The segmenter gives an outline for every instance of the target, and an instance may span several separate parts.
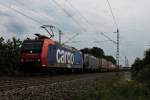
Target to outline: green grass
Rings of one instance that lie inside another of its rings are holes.
[[[77,100],[150,100],[150,92],[148,88],[147,89],[146,85],[141,84],[134,81],[114,81],[110,80],[112,81],[102,82],[97,82],[97,85],[94,87],[92,87],[86,91],[82,91],[80,95],[74,99]]]

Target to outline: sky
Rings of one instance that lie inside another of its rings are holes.
[[[45,25],[54,25],[57,29],[54,29],[55,33],[55,37],[52,39],[58,40],[58,29],[60,29],[63,33],[62,38],[62,42],[65,42],[67,45],[75,47],[78,49],[96,46],[102,48],[105,52],[106,55],[111,55],[115,57],[116,53],[116,44],[112,43],[111,41],[107,41],[108,39],[101,35],[101,32],[110,37],[116,41],[116,32],[115,34],[117,28],[114,22],[108,5],[107,0],[41,0],[0,0],[0,35],[7,39],[14,37],[14,36],[22,40],[28,37],[33,38],[35,33],[39,33],[47,35],[49,34],[39,27]],[[131,65],[134,61],[137,56],[138,57],[142,58],[146,49],[148,49],[150,33],[150,5],[149,7],[150,1],[148,0],[109,0],[117,23],[120,31],[120,63],[124,65],[124,61],[125,55],[128,59]],[[79,34],[72,40],[67,43],[66,41],[76,35]],[[104,40],[106,42],[100,42]]]

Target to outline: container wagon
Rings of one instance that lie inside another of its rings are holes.
[[[89,71],[95,71],[99,69],[99,59],[89,54],[84,54],[83,57],[84,61],[83,59],[84,63],[84,70]]]

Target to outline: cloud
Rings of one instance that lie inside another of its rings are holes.
[[[110,12],[107,4],[106,0],[100,1],[102,0],[43,0],[45,1],[37,0],[30,0],[24,1],[18,0],[12,1],[14,0],[0,0],[0,20],[1,18],[0,25],[0,36],[4,36],[6,38],[10,38],[13,36],[19,37],[19,38],[23,39],[27,37],[33,37],[33,34],[38,32],[43,34],[48,35],[47,33],[39,28],[42,25],[48,24],[56,26],[60,28],[64,33],[61,40],[65,41],[78,33],[80,34],[72,41],[82,41],[78,43],[69,43],[67,44],[78,48],[97,46],[102,48],[105,50],[106,54],[115,55],[116,49],[116,45],[110,42],[98,43],[92,43],[96,40],[99,41],[106,40],[106,38],[100,35],[100,32],[103,32],[110,37],[116,41],[116,34],[112,33],[117,30],[116,29]],[[114,0],[110,2],[115,16],[119,25],[120,31],[120,36],[125,38],[120,38],[120,52],[121,58],[125,58],[122,56],[128,56],[130,62],[132,63],[135,57],[143,57],[143,53],[146,48],[144,45],[148,43],[150,35],[150,30],[149,26],[150,26],[149,20],[150,14],[150,7],[149,5],[150,1],[146,0]],[[16,12],[9,8],[5,7],[5,5],[13,8],[17,10],[30,17],[31,19],[24,16]],[[58,39],[58,35],[57,33],[54,39]],[[53,1],[55,1],[62,7],[60,7]],[[32,19],[39,21],[40,23],[33,21]]]

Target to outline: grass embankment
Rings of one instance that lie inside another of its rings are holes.
[[[91,87],[91,88],[85,91],[82,91],[80,95],[74,99],[78,100],[149,100],[150,98],[150,90],[146,85],[139,83],[135,81],[121,80],[117,81],[119,80],[106,80],[108,81],[104,80],[106,81],[101,82],[103,81],[97,81],[97,85],[95,87]]]

